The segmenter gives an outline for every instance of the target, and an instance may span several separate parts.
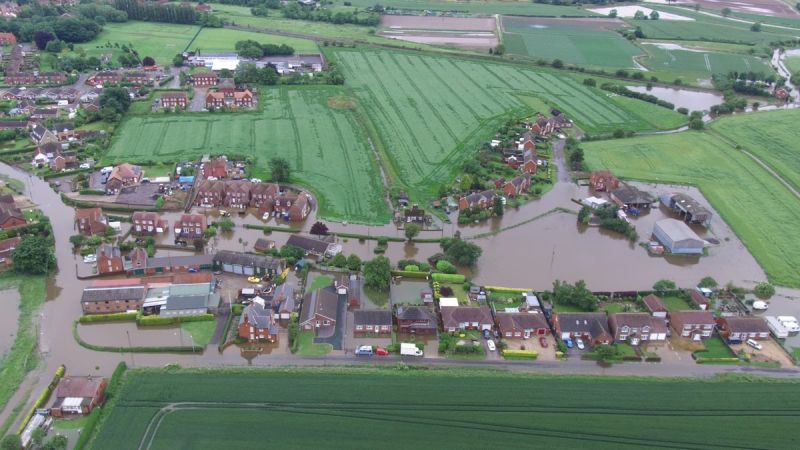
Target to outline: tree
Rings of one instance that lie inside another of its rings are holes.
[[[50,53],[59,53],[64,49],[64,45],[63,41],[59,40],[55,39],[57,40],[52,40],[48,42],[45,48],[46,51]]]
[[[42,448],[42,450],[65,450],[67,447],[68,441],[66,437],[62,435],[58,434],[50,439]]]
[[[70,241],[74,247],[79,247],[85,243],[86,239],[87,238],[83,235],[79,234],[71,236],[70,237],[69,239]]]
[[[297,261],[301,259],[305,256],[305,251],[301,248],[291,245],[284,245],[280,250],[279,255],[291,263],[295,263]]]
[[[44,50],[49,42],[56,39],[55,35],[48,31],[36,31],[33,35],[33,40],[39,50]]]
[[[446,260],[441,260],[436,263],[436,270],[443,273],[448,274],[453,274],[457,273],[457,268],[453,264]]]
[[[760,32],[762,27],[760,22],[756,22],[751,25],[750,30],[753,32]]]
[[[660,16],[658,11],[654,10],[653,9],[649,15],[649,16],[651,20],[658,20]]]
[[[310,232],[311,234],[319,236],[328,235],[329,231],[329,230],[326,224],[322,222],[318,221],[311,226]]]
[[[347,259],[347,268],[351,271],[360,271],[361,269],[361,265],[362,263],[360,258],[355,254],[351,254]]]
[[[47,274],[55,267],[56,259],[52,249],[48,240],[42,237],[34,236],[28,236],[23,239],[21,243],[12,253],[14,270],[21,273],[32,274]]]
[[[504,44],[498,44],[493,50],[494,54],[497,55],[502,55],[504,54],[506,50]]]
[[[108,108],[117,114],[124,114],[130,106],[131,102],[131,97],[127,90],[121,87],[105,87],[102,92],[99,99],[100,107],[104,109]]]
[[[234,228],[234,224],[233,220],[229,217],[223,217],[223,218],[219,220],[218,225],[221,230],[226,232],[230,231]]]
[[[721,10],[721,14],[725,17],[729,17],[731,15],[732,11],[730,8],[726,7]]]
[[[444,250],[445,259],[455,264],[470,267],[474,266],[482,253],[482,249],[478,245],[464,241],[459,238],[449,238],[443,240],[440,245]]]
[[[288,182],[290,178],[290,167],[289,162],[284,158],[280,157],[276,157],[269,160],[269,165],[271,173],[271,181],[276,182]]]
[[[691,118],[689,122],[689,128],[693,130],[700,130],[704,129],[705,124],[701,118]]]
[[[646,37],[641,28],[642,27],[637,26],[635,29],[634,34],[635,37],[641,39],[642,39]]]
[[[347,258],[342,254],[344,253],[338,253],[332,258],[331,263],[334,267],[340,268],[344,268],[347,264]]]
[[[592,78],[587,78],[583,80],[583,84],[587,86],[595,87],[596,85],[596,80]]]
[[[183,56],[180,54],[176,54],[173,58],[172,63],[175,67],[179,67],[183,66],[184,60]]]
[[[366,286],[379,291],[388,291],[389,289],[391,278],[391,267],[389,259],[384,256],[379,256],[364,264],[364,281]]]
[[[494,203],[492,207],[493,213],[494,215],[498,217],[502,217],[504,213],[504,203],[498,199]]]
[[[718,285],[717,281],[713,278],[709,276],[702,278],[698,285],[698,287],[705,288],[716,288]]]
[[[404,230],[406,238],[410,241],[414,239],[419,234],[421,230],[421,226],[415,223],[409,223],[405,225],[405,230]]]
[[[610,18],[616,18],[618,14],[618,13],[617,9],[613,9],[609,11],[608,16]]]
[[[554,59],[551,64],[552,67],[558,69],[559,69],[563,68],[564,64],[562,60],[558,59]]]
[[[671,280],[665,279],[661,279],[654,283],[653,288],[657,293],[658,295],[662,296],[666,295],[667,291],[671,291],[676,289],[677,287],[675,282]]]
[[[38,427],[32,431],[31,436],[31,440],[35,445],[37,447],[41,446],[44,440],[45,435],[45,431],[43,427]]]
[[[574,306],[586,311],[592,311],[597,309],[598,303],[598,299],[586,286],[585,281],[580,280],[573,285],[557,280],[553,284],[552,298],[554,302],[558,304]]]
[[[157,64],[156,63],[153,57],[147,56],[145,56],[142,60],[142,65],[145,66],[154,66]]]
[[[633,19],[636,20],[645,20],[648,18],[642,10],[637,10],[634,15]]]
[[[775,293],[775,287],[767,282],[761,282],[756,285],[753,292],[758,297],[764,299],[768,299],[772,297]]]
[[[209,226],[205,231],[203,236],[207,239],[214,237],[217,235],[217,228],[213,226]]]
[[[618,348],[615,346],[606,344],[602,344],[594,349],[594,351],[597,355],[600,361],[608,361],[612,359],[617,356],[618,352]]]
[[[0,449],[5,450],[22,450],[22,444],[19,435],[11,433],[13,434],[6,435],[0,443]]]

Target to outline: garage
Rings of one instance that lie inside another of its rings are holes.
[[[281,260],[267,256],[261,255],[255,255],[229,251],[219,251],[214,257],[213,263],[214,269],[238,275],[251,276],[267,274],[273,276],[282,270],[282,264]]]
[[[233,266],[232,264],[232,270],[234,274],[241,275],[243,274],[243,266],[242,266],[238,264],[234,264]]]
[[[224,273],[225,272],[233,272],[233,265],[231,264],[224,264],[222,265]]]
[[[244,275],[250,276],[254,275],[255,271],[253,267],[244,267]]]

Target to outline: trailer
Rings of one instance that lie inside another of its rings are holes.
[[[787,338],[789,336],[789,332],[777,318],[773,316],[766,316],[765,320],[770,330],[775,337],[781,339]]]

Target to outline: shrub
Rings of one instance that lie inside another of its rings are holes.
[[[154,326],[169,325],[181,323],[207,321],[211,321],[215,320],[215,316],[212,314],[205,314],[201,315],[182,317],[172,317],[150,316],[142,316],[138,321],[138,325],[143,326]]]
[[[502,354],[506,359],[527,360],[535,360],[538,358],[538,354],[536,351],[518,350],[503,350]]]
[[[419,266],[415,265],[407,265],[404,270],[408,272],[419,272],[420,270]]]
[[[457,284],[463,283],[466,279],[464,275],[456,274],[433,273],[431,276],[434,281],[449,283],[459,283]]]
[[[761,282],[756,285],[754,289],[754,294],[758,297],[764,299],[768,299],[772,297],[775,293],[775,288],[769,283],[765,282]]]
[[[80,317],[79,322],[83,324],[94,323],[117,321],[137,321],[137,313],[118,313],[106,314],[84,315]]]
[[[446,260],[441,260],[436,263],[436,269],[441,272],[445,274],[453,274],[457,273],[457,268],[453,264]]]

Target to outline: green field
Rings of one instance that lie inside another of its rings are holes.
[[[790,140],[794,128],[786,128],[785,123],[796,123],[800,111],[780,111],[723,119],[712,125],[710,132],[687,132],[677,134],[585,143],[587,164],[593,169],[607,168],[623,178],[696,185],[736,233],[763,268],[773,283],[796,287],[800,286],[800,241],[793,239],[800,221],[800,200],[777,179],[734,146],[742,138],[744,148],[772,165],[794,183],[798,180],[796,173],[798,144]],[[763,135],[776,140],[759,141],[757,136],[742,137],[753,124],[759,124],[764,128]],[[726,133],[733,133],[728,139],[719,136]],[[784,142],[787,148],[773,142]]]
[[[596,13],[573,6],[561,6],[539,3],[534,3],[524,0],[464,0],[454,1],[433,0],[429,1],[421,0],[389,0],[380,2],[385,8],[404,9],[420,11],[427,10],[468,12],[475,14],[503,14],[523,16],[596,16]],[[371,0],[351,0],[350,3],[354,6],[363,8],[375,6],[375,2]]]
[[[584,130],[590,132],[609,132],[619,128],[635,130],[678,127],[685,119],[682,115],[648,103],[628,99],[610,101],[605,92],[587,87],[572,78],[555,73],[535,71],[509,65],[387,51],[337,49],[333,54],[345,72],[348,86],[352,88],[362,109],[374,124],[387,156],[392,164],[394,179],[418,198],[432,196],[439,185],[454,177],[463,161],[507,119],[532,112],[516,95],[539,97],[560,108]]]
[[[209,152],[256,156],[256,174],[264,174],[269,158],[281,155],[290,161],[294,180],[312,189],[320,201],[320,213],[325,218],[371,223],[384,223],[389,221],[389,210],[383,199],[383,191],[373,156],[354,113],[345,109],[334,109],[328,106],[328,98],[345,95],[345,91],[338,86],[266,88],[260,91],[260,101],[264,106],[264,112],[242,113],[219,113],[137,116],[127,119],[121,126],[104,161],[108,163],[117,162],[175,161],[181,159],[198,157]]]
[[[103,30],[96,39],[86,44],[76,45],[76,49],[83,48],[88,56],[99,56],[110,53],[116,56],[122,51],[114,46],[114,44],[133,46],[142,57],[147,56],[153,57],[157,63],[163,65],[170,64],[175,55],[184,51],[199,30],[198,26],[190,25],[168,24],[146,22],[131,21],[123,23],[111,23],[104,25]],[[111,43],[112,47],[106,47],[106,43]]]
[[[612,21],[596,20],[579,22],[573,19],[562,19],[503,17],[502,22],[504,33],[503,37],[507,52],[527,56],[549,60],[559,59],[566,63],[588,66],[619,68],[634,68],[633,56],[643,54],[641,50],[619,34],[611,30]]]
[[[788,69],[793,73],[800,72],[800,55],[794,55],[785,57],[785,63]]]
[[[261,448],[287,448],[400,449],[421,447],[434,449],[479,448],[625,449],[646,448],[687,448],[778,449],[794,447],[795,436],[791,431],[799,417],[800,390],[795,382],[721,380],[703,381],[590,377],[512,375],[508,373],[461,369],[402,371],[394,369],[314,369],[211,371],[130,371],[90,446],[93,450]]]
[[[253,40],[265,44],[285,44],[293,47],[296,53],[306,54],[311,53],[318,53],[319,49],[316,43],[311,40],[282,36],[228,29],[218,28],[204,28],[190,46],[191,50],[198,49],[204,52],[228,52],[235,51],[235,42],[243,40]]]
[[[700,51],[684,49],[667,49],[651,44],[646,44],[642,46],[649,56],[638,60],[651,71],[668,72],[676,76],[686,79],[710,79],[712,74],[726,74],[732,71],[741,72],[751,72],[768,74],[774,72],[765,59],[748,55],[729,53]]]

